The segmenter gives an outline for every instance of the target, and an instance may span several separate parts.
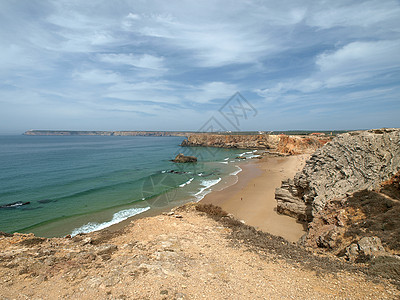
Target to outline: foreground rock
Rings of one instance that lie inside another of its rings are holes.
[[[400,292],[386,280],[367,276],[368,268],[356,267],[351,263],[312,254],[280,238],[263,233],[241,223],[215,207],[203,205],[187,205],[168,214],[138,220],[122,230],[114,233],[105,231],[68,238],[39,238],[29,234],[0,235],[0,299],[289,299],[398,299]]]
[[[390,178],[400,169],[400,129],[380,129],[378,130],[359,131],[342,134],[316,151],[307,162],[303,170],[294,177],[283,182],[281,188],[276,189],[277,210],[282,213],[294,216],[303,221],[311,221],[315,214],[323,209],[330,200],[342,198],[350,193],[361,190],[378,188],[381,182]]]
[[[173,162],[180,163],[186,163],[197,162],[197,158],[193,156],[186,156],[181,153],[180,153],[174,158],[176,159],[172,160]]]
[[[400,278],[400,172],[387,181],[383,182],[379,188],[373,191],[365,190],[356,192],[339,200],[335,200],[328,203],[324,209],[315,214],[313,220],[308,225],[308,231],[303,240],[303,244],[308,247],[324,249],[336,255],[344,257],[349,260],[365,262],[379,256],[397,256],[399,259],[397,263],[399,276]]]

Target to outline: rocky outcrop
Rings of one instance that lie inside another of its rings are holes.
[[[181,153],[180,153],[174,158],[176,159],[172,160],[173,162],[180,163],[188,163],[197,162],[197,158],[193,156],[186,156]]]
[[[353,261],[366,257],[371,257],[382,256],[387,253],[382,245],[381,240],[377,237],[373,236],[371,237],[365,237],[361,239],[357,242],[352,244],[346,248],[346,256],[348,260]]]
[[[344,256],[348,259],[354,261],[369,255],[376,256],[376,253],[370,253],[366,250],[365,243],[353,241],[369,241],[373,237],[379,240],[376,247],[381,251],[380,243],[393,254],[400,255],[400,171],[390,179],[381,184],[380,188],[374,191],[364,190],[356,192],[339,200],[335,200],[328,202],[324,209],[315,214],[312,221],[308,225],[308,231],[306,236],[302,240],[302,245],[313,248],[321,248],[340,256]]]
[[[342,134],[316,151],[306,163],[305,167],[291,179],[283,181],[281,187],[276,190],[277,208],[278,212],[294,216],[303,221],[311,221],[316,213],[322,210],[330,200],[343,198],[347,194],[361,190],[378,188],[381,182],[390,178],[400,169],[400,129],[381,129],[377,130],[358,131]]]
[[[285,154],[296,154],[311,153],[322,146],[331,139],[328,137],[292,136],[284,135],[269,135],[265,134],[251,135],[238,135],[208,134],[204,133],[202,134],[192,134],[182,142],[181,146],[190,146],[213,147],[226,148],[249,149],[259,149],[268,150],[272,152],[277,152]]]

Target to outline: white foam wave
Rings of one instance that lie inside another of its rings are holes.
[[[114,214],[112,220],[111,220],[107,222],[99,223],[91,222],[73,230],[70,236],[74,236],[80,233],[87,233],[96,231],[101,230],[110,226],[116,224],[125,220],[128,218],[133,216],[144,212],[150,209],[150,207],[147,207],[143,208],[135,208],[123,210],[118,212]]]
[[[217,178],[219,179],[211,180],[203,180],[201,183],[202,187],[203,186],[198,192],[194,194],[198,200],[199,202],[203,197],[210,192],[209,188],[215,185],[221,181],[221,178]]]
[[[224,164],[228,164],[228,162],[226,161],[222,161],[224,162],[220,162],[218,163]]]
[[[246,159],[250,159],[253,158],[262,156],[260,155],[249,155],[251,156],[247,156]]]
[[[242,170],[243,169],[238,166],[236,166],[237,170],[229,174],[232,175],[236,175],[242,171]]]
[[[239,157],[242,157],[246,155],[247,154],[251,154],[255,151],[248,151],[249,152],[244,152],[239,155]],[[258,150],[254,150],[256,151]]]
[[[229,157],[228,157],[223,160],[225,161],[229,160]]]
[[[186,182],[178,186],[180,187],[184,187],[186,185],[190,184],[193,180],[195,178],[192,178],[190,179]]]

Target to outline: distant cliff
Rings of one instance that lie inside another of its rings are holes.
[[[249,149],[262,149],[285,154],[292,154],[311,153],[322,146],[331,139],[327,137],[309,136],[268,135],[267,134],[249,135],[233,135],[211,134],[192,134],[182,142],[181,146],[190,146],[213,147],[226,148]]]
[[[78,131],[56,130],[29,130],[24,133],[24,135],[55,136],[74,136],[81,135],[102,136],[187,136],[188,132],[161,131]]]

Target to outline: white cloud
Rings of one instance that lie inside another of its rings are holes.
[[[227,99],[239,90],[236,85],[224,83],[225,82],[209,82],[198,86],[194,86],[185,94],[185,98],[190,101],[201,103],[206,103],[216,99]]]
[[[341,26],[343,27],[352,26],[368,27],[375,26],[379,23],[393,22],[399,24],[400,8],[397,1],[387,0],[389,1],[361,1],[350,3],[346,1],[319,2],[315,3],[310,9],[308,16],[306,18],[306,23],[311,26],[315,26],[324,29]]]
[[[99,61],[115,64],[128,65],[140,68],[149,69],[155,69],[159,70],[164,69],[164,58],[151,55],[147,54],[139,55],[135,55],[131,53],[129,54],[102,54],[98,55]]]
[[[337,50],[331,53],[323,53],[317,57],[316,63],[322,72],[343,71],[349,72],[354,71],[360,72],[363,71],[374,71],[387,70],[391,68],[396,68],[400,67],[400,40],[396,40],[392,41],[381,41],[365,42],[359,41],[348,44]]]
[[[120,75],[112,71],[109,71],[97,69],[94,69],[85,71],[77,72],[73,73],[73,78],[89,83],[94,84],[113,84],[121,82],[125,81],[124,80]]]

